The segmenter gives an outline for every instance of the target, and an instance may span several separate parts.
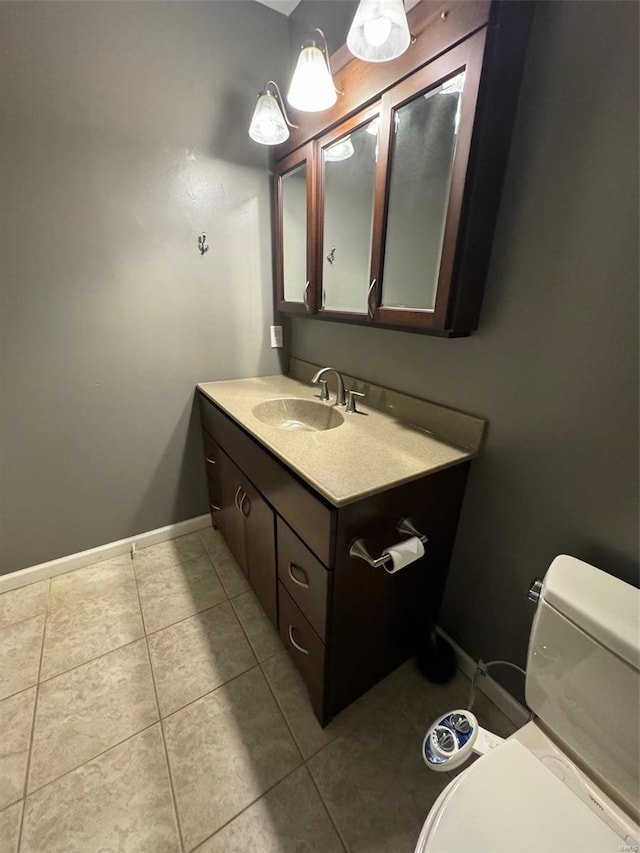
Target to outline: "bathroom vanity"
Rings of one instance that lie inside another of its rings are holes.
[[[298,378],[276,376],[199,384],[198,391],[212,523],[221,532],[308,687],[313,709],[322,725],[413,653],[416,634],[437,617],[471,458],[479,453],[486,423],[481,419],[349,379],[349,387],[364,391],[377,408],[359,404],[360,411],[353,414],[317,398],[317,388]],[[398,532],[398,523],[407,516],[427,539],[425,557],[392,575],[348,554],[353,541],[360,538],[373,558],[407,536]],[[297,362],[298,376],[311,375],[312,366]],[[398,410],[413,417],[413,422],[398,418]]]

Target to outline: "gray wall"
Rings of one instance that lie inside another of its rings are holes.
[[[345,43],[348,30],[358,4],[357,0],[302,0],[290,15],[289,22],[290,67],[292,71],[295,66],[302,42],[311,37],[311,30],[315,27],[320,27],[326,35],[330,56]],[[290,80],[290,74],[287,78],[287,86]]]
[[[486,454],[472,464],[441,620],[443,625],[472,655],[524,662],[532,612],[525,595],[530,578],[542,574],[557,553],[571,553],[634,583],[638,583],[638,8],[633,3],[558,2],[538,4],[479,332],[467,339],[445,340],[413,334],[297,319],[292,324],[292,354],[486,417],[490,423]]]
[[[268,78],[284,78],[288,47],[287,18],[256,3],[4,2],[0,4],[0,240],[0,572],[7,572],[203,513],[207,508],[198,429],[191,410],[196,381],[281,372],[276,352],[269,349],[268,327],[272,317],[268,153],[246,135],[257,92]],[[200,230],[207,231],[211,251],[201,258],[195,247]]]

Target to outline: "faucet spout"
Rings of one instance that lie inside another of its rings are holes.
[[[328,372],[334,373],[337,379],[336,405],[342,406],[346,404],[344,380],[340,372],[333,368],[329,367],[326,367],[319,370],[311,380],[312,384],[317,384],[321,381],[323,376]]]

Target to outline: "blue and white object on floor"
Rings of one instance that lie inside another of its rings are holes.
[[[477,739],[480,727],[474,714],[467,710],[458,709],[447,713],[436,721],[427,732],[424,739],[422,749],[422,755],[425,762],[430,769],[440,772],[448,771],[456,768],[465,762],[470,755]]]

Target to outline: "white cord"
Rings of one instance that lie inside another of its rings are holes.
[[[489,668],[498,665],[507,666],[515,669],[526,676],[526,670],[519,666],[511,662],[502,660],[491,661],[486,663],[479,659],[471,681],[471,685],[468,706],[468,710],[472,709],[475,698],[477,683],[477,679],[479,675],[486,676]]]

